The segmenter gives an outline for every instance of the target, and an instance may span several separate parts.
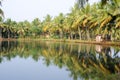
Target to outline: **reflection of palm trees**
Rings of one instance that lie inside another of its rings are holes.
[[[96,52],[101,53],[105,53],[107,55],[111,55],[111,51],[110,47],[103,46],[99,45],[95,45]]]
[[[117,70],[119,73],[120,69],[119,70],[120,67],[118,64],[120,63],[116,60],[118,58],[113,58],[111,54],[111,48],[109,47],[105,47],[98,45],[96,47],[96,50],[99,54],[99,61],[104,65],[106,65],[104,67],[108,69],[110,72],[115,73]]]
[[[96,49],[94,48],[97,46],[89,45],[80,44],[78,45],[69,43],[69,44],[62,43],[38,42],[30,43],[32,42],[19,42],[16,47],[16,43],[13,42],[13,43],[10,42],[9,44],[1,46],[1,47],[5,49],[0,49],[2,50],[0,53],[1,54],[0,59],[1,63],[3,60],[3,58],[8,58],[8,60],[12,60],[10,59],[17,57],[15,56],[19,56],[22,58],[26,58],[31,57],[36,61],[43,59],[43,60],[47,66],[49,66],[54,63],[54,65],[58,66],[59,68],[63,68],[65,65],[67,68],[67,70],[71,72],[71,77],[72,77],[76,80],[80,77],[84,79],[98,79],[102,80],[105,79],[107,80],[111,75],[115,75],[116,73],[120,71],[120,66],[118,60],[119,62],[120,58],[118,57],[114,57],[114,58],[109,54],[111,49],[110,47],[104,47],[103,45],[101,49],[100,45],[98,48]],[[100,49],[99,56],[97,59],[96,54],[98,54],[95,50],[96,50],[99,49],[99,48],[100,46]],[[118,51],[115,50],[115,52],[119,52],[119,48],[118,47]],[[1,44],[5,44],[5,42],[1,42]],[[9,52],[5,50],[7,50],[9,49]],[[4,47],[6,46],[10,46],[8,47]],[[15,44],[15,49],[14,47]]]

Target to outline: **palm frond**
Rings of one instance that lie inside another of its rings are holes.
[[[109,20],[110,22],[112,18],[113,17],[109,16],[105,18],[102,22],[100,26],[100,28],[101,28],[108,23],[109,23]]]

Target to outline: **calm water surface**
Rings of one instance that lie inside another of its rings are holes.
[[[65,43],[49,42],[23,42],[11,41],[13,42],[7,41],[3,41],[5,42],[0,42],[0,80],[120,80],[120,47],[106,46],[86,44]]]

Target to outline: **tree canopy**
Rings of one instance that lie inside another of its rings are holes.
[[[91,5],[89,3],[85,5],[84,4],[84,8],[80,8],[78,3],[77,3],[71,8],[71,12],[67,14],[60,13],[59,15],[53,18],[49,14],[47,15],[46,16],[42,22],[39,18],[34,19],[32,22],[30,22],[26,20],[21,22],[12,21],[11,19],[7,19],[6,21],[1,21],[0,32],[0,37],[5,38],[32,38],[44,38],[63,39],[70,39],[89,40],[94,40],[96,36],[96,35],[100,34],[101,35],[103,39],[107,40],[107,38],[110,38],[110,40],[117,41],[115,40],[119,41],[120,39],[120,4],[120,0],[109,0],[106,5],[102,6],[101,3],[102,2],[95,3]],[[87,1],[89,0],[85,0]]]

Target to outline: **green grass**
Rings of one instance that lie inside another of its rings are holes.
[[[63,39],[44,39],[36,38],[38,39],[25,38],[21,38],[17,40],[22,41],[49,41],[58,42],[62,42],[75,43],[80,43],[89,44],[93,44],[106,45],[116,46],[120,46],[120,41],[118,42],[108,41],[96,42],[95,40],[91,41],[93,40],[90,41],[86,40],[77,40]]]

